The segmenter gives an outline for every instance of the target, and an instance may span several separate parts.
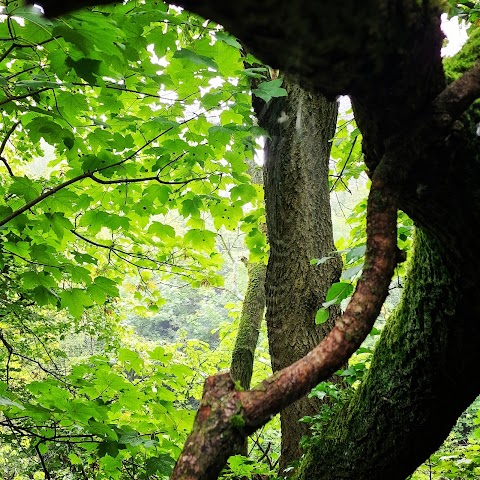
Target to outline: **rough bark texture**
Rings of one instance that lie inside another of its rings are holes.
[[[480,147],[475,128],[458,116],[479,93],[479,79],[475,69],[454,88],[446,89],[440,54],[443,35],[440,29],[440,1],[396,0],[349,0],[331,6],[310,1],[270,0],[238,0],[234,2],[179,0],[178,4],[222,24],[265,63],[296,76],[304,87],[334,96],[343,93],[351,95],[357,121],[362,133],[366,164],[372,177],[366,268],[348,310],[324,342],[309,355],[251,392],[226,391],[227,413],[232,410],[228,398],[238,399],[248,430],[261,423],[265,414],[297,398],[312,383],[333,371],[335,360],[349,355],[378,311],[393,250],[387,231],[394,228],[387,220],[397,206],[409,214],[425,234],[418,242],[404,309],[388,326],[376,353],[373,367],[357,397],[324,435],[324,449],[317,449],[308,456],[303,478],[389,478],[404,478],[441,443],[457,417],[480,390],[480,381],[469,372],[476,362],[480,334],[477,323],[480,314],[478,237],[474,227],[480,223]],[[223,437],[206,437],[202,426],[205,410],[197,418],[200,426],[186,446],[186,457],[196,450],[227,448]],[[177,478],[213,478],[218,469],[209,469],[210,476],[188,476],[188,462],[179,464]],[[73,8],[86,3],[49,1],[49,8]],[[225,459],[220,455],[213,460],[221,463]]]
[[[254,356],[259,334],[260,325],[264,315],[265,307],[265,285],[266,265],[258,263],[249,263],[247,267],[248,269],[248,282],[242,309],[235,345],[232,353],[231,370],[232,379],[240,384],[244,390],[249,390],[253,371]]]
[[[376,350],[368,377],[340,415],[332,420],[318,442],[305,459],[300,479],[404,480],[429,454],[438,448],[461,412],[475,399],[478,393],[478,385],[472,379],[471,364],[478,355],[478,340],[480,333],[480,323],[468,320],[479,316],[478,302],[472,301],[474,292],[463,287],[460,279],[445,259],[450,257],[430,234],[417,229],[414,257],[410,263],[407,284],[400,307],[388,321]],[[402,461],[391,461],[399,457]]]
[[[265,147],[264,185],[270,254],[267,271],[266,290],[267,309],[266,318],[273,371],[277,371],[293,363],[304,356],[318,344],[333,326],[341,311],[335,305],[331,308],[329,321],[319,327],[315,323],[315,314],[325,300],[326,294],[331,284],[338,280],[341,272],[341,259],[337,256],[318,266],[310,266],[310,260],[330,255],[335,251],[331,218],[329,185],[328,180],[331,140],[334,136],[338,109],[336,101],[329,101],[322,95],[310,94],[293,83],[285,81],[288,97],[274,98],[266,104],[257,98],[254,105],[259,123],[269,134]],[[299,444],[301,438],[309,433],[308,425],[299,421],[302,417],[316,415],[321,401],[304,397],[281,412],[282,451],[280,471],[302,455]]]
[[[265,308],[265,287],[266,265],[262,263],[248,263],[248,281],[235,343],[232,353],[230,371],[233,381],[243,389],[247,391],[250,387],[253,371],[254,357],[259,335],[260,326],[264,316]],[[246,439],[237,453],[246,456],[248,455],[248,440]]]

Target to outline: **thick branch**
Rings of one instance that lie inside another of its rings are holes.
[[[334,9],[318,8],[318,4],[309,0],[271,0],[260,2],[256,0],[243,0],[234,2],[207,0],[201,2],[194,0],[176,0],[171,2],[205,18],[213,20],[242,41],[248,51],[255,55],[264,63],[291,75],[306,89],[319,91],[329,95],[337,95],[370,87],[374,78],[382,77],[384,72],[401,63],[399,57],[408,56],[411,51],[409,21],[414,20],[424,27],[424,19],[440,15],[440,2],[424,2],[419,9],[419,3],[412,0],[403,2],[399,1],[367,0],[356,2],[354,7],[348,3]],[[55,0],[28,0],[28,3],[40,3],[50,18],[87,6],[114,3],[114,0],[78,0],[71,2]],[[352,22],[352,7],[356,13]],[[382,80],[390,82],[391,78]]]
[[[465,72],[462,76],[452,83],[442,92],[438,95],[434,102],[434,107],[435,111],[441,114],[450,116],[452,121],[457,118],[480,96],[480,58],[472,68]]]
[[[390,282],[399,257],[396,242],[397,195],[384,182],[382,168],[373,175],[367,210],[367,246],[365,267],[354,294],[344,314],[330,333],[312,352],[292,365],[278,372],[250,391],[237,391],[228,372],[207,379],[203,398],[197,414],[193,431],[188,438],[172,475],[172,480],[211,480],[217,477],[229,457],[242,443],[245,437],[267,422],[272,416],[304,395],[314,386],[331,375],[344,364],[369,333],[387,295]]]

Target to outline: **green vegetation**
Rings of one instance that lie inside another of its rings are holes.
[[[263,190],[247,173],[263,132],[256,124],[251,104],[250,78],[260,80],[254,94],[266,101],[286,94],[281,79],[271,79],[255,58],[244,53],[238,41],[216,24],[158,1],[126,2],[109,7],[96,7],[54,20],[44,19],[37,9],[22,7],[18,2],[2,1],[0,13],[0,282],[0,477],[11,480],[42,479],[167,479],[190,430],[206,377],[229,367],[248,275],[242,257],[255,264],[265,263],[269,254],[264,232]],[[363,172],[361,136],[350,111],[340,117],[333,145],[330,183],[335,211],[344,218],[335,221],[338,249],[345,265],[341,281],[333,285],[315,322],[322,325],[328,305],[343,304],[351,295],[363,265],[365,242],[366,189],[370,184]],[[369,368],[375,341],[397,301],[406,270],[401,265],[392,284],[392,292],[371,334],[340,374],[346,379],[347,389],[325,381],[309,394],[326,401],[317,416],[302,419],[311,425],[312,436],[304,439],[304,446],[317,442],[317,435],[353,396]],[[480,406],[477,401],[464,415],[442,448],[410,478],[478,478],[480,474]],[[250,439],[249,457],[231,456],[222,478],[278,478],[279,422],[277,417]],[[252,382],[257,383],[271,372],[265,331],[261,329]],[[411,249],[413,221],[399,212],[399,248]],[[235,415],[233,424],[241,430],[245,419]],[[312,266],[328,259],[312,259]]]

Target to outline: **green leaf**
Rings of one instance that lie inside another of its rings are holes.
[[[366,245],[361,245],[348,250],[346,254],[346,259],[349,263],[357,260],[364,257],[366,249]]]
[[[42,272],[29,271],[31,272],[25,272],[22,276],[22,283],[24,288],[28,290],[33,289],[38,286],[43,286],[47,288],[53,288],[57,286],[57,284],[55,280],[49,273],[41,271]]]
[[[172,470],[175,464],[175,460],[171,456],[167,454],[161,454],[154,457],[147,458],[145,465],[146,472],[147,476],[157,475],[160,477],[166,476],[170,476]]]
[[[143,368],[144,362],[140,355],[136,352],[132,350],[124,348],[120,348],[118,352],[118,360],[128,369],[133,369],[138,375]]]
[[[184,238],[185,244],[189,245],[193,247],[198,250],[206,251],[210,251],[214,248],[216,235],[214,232],[208,230],[192,229],[186,233]]]
[[[320,265],[326,262],[330,259],[335,258],[334,256],[325,256],[319,259],[311,259],[310,261],[310,265]]]
[[[85,291],[77,288],[74,288],[70,290],[64,291],[59,294],[62,308],[66,308],[73,317],[77,318],[81,317],[83,313],[86,306],[92,305],[92,301]]]
[[[162,362],[167,362],[172,358],[172,354],[168,353],[165,353],[165,349],[162,347],[156,347],[154,350],[148,353],[149,357],[153,360],[154,360],[164,363]]]
[[[343,271],[342,274],[341,278],[345,280],[350,280],[357,276],[357,274],[359,274],[363,268],[363,264],[355,266]]]
[[[8,242],[3,245],[3,247],[5,250],[15,254],[23,258],[29,258],[30,254],[30,244],[27,242],[21,241],[19,241],[15,243],[13,242]]]
[[[112,460],[116,458],[118,454],[120,449],[125,449],[125,445],[119,443],[115,441],[106,441],[101,443],[100,443],[97,450],[99,457],[103,457],[108,456],[112,458]],[[114,462],[114,465],[117,465],[117,462]]]
[[[252,91],[252,93],[266,102],[268,102],[272,98],[279,97],[283,97],[288,95],[286,90],[280,86],[284,80],[279,78],[267,82],[263,82],[259,84],[257,88]]]
[[[36,198],[40,195],[40,191],[37,185],[29,178],[24,176],[25,177],[15,177],[9,188],[9,193],[24,198],[26,202],[28,202]]]
[[[99,73],[101,62],[97,60],[86,58],[82,58],[77,61],[72,58],[68,56],[66,60],[66,65],[74,69],[79,76],[91,84],[96,84]]]
[[[163,239],[167,237],[171,238],[175,238],[175,232],[174,228],[169,225],[164,224],[159,222],[152,222],[148,229],[148,233],[156,236],[160,239]]]
[[[322,308],[318,310],[315,317],[315,324],[318,325],[324,324],[328,319],[329,317],[329,313],[327,309],[326,308]]]
[[[251,201],[257,197],[257,190],[253,185],[245,183],[240,185],[234,186],[230,191],[230,198],[234,201],[240,199],[246,203]]]
[[[19,403],[11,400],[5,397],[1,396],[0,397],[0,406],[8,407],[12,407],[13,406],[21,410],[24,410],[24,406]]]
[[[68,456],[69,459],[71,464],[74,465],[79,465],[83,463],[83,460],[78,456],[74,453],[69,453]]]
[[[327,293],[325,303],[323,303],[323,307],[327,308],[332,305],[341,303],[341,301],[349,297],[353,292],[353,286],[349,283],[340,282],[332,284],[332,285]]]
[[[20,6],[15,8],[10,11],[15,17],[22,18],[31,22],[39,25],[43,27],[49,27],[53,25],[52,21],[43,15],[39,8],[35,6]],[[15,2],[13,5],[16,6]]]
[[[224,32],[220,31],[221,32],[216,32],[215,35],[216,39],[221,41],[235,48],[240,50],[242,47],[240,43],[238,42],[236,38]]]
[[[32,290],[32,294],[33,298],[37,304],[37,305],[41,306],[45,306],[49,305],[54,306],[57,304],[58,298],[55,293],[51,290],[43,286],[37,286]]]
[[[218,70],[218,66],[214,60],[206,56],[197,54],[191,50],[186,48],[182,48],[174,53],[173,58],[186,59],[197,65],[206,67],[210,68],[214,70]]]

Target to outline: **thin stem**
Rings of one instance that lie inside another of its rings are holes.
[[[15,44],[11,44],[7,49],[0,57],[0,63],[12,52],[15,47]]]
[[[330,190],[331,191],[333,191],[338,181],[342,181],[343,184],[342,176],[345,169],[349,161],[358,138],[358,134],[354,139],[351,146],[348,156],[342,168]]]
[[[34,92],[30,92],[26,94],[11,97],[7,97],[6,99],[0,101],[0,106],[8,103],[12,101],[24,99],[43,92],[47,91],[51,89],[51,87],[45,87]]]
[[[9,175],[13,177],[14,175],[12,170],[6,159],[4,158],[3,153],[6,147],[6,145],[11,135],[12,135],[16,128],[20,123],[19,121],[16,121],[10,128],[6,133],[6,134],[3,140],[0,145],[0,161],[2,161],[7,169]]]
[[[51,477],[49,472],[46,466],[43,456],[40,451],[39,446],[41,442],[38,442],[36,446],[35,444],[35,450],[40,460],[42,467],[43,470],[45,474],[45,478],[48,480],[51,480]]]
[[[182,181],[164,181],[159,178],[158,175],[156,176],[140,178],[127,178],[112,180],[104,180],[97,177],[91,174],[90,178],[96,182],[102,184],[108,185],[109,184],[132,183],[151,181],[156,181],[161,184],[168,185],[185,185],[194,181],[203,180],[207,179],[209,177],[197,177]]]

